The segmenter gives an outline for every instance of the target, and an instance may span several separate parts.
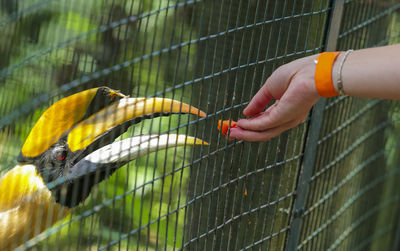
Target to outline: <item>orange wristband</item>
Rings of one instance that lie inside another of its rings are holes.
[[[337,52],[323,52],[316,58],[317,62],[315,73],[315,85],[319,95],[323,97],[327,97],[338,96],[339,94],[335,89],[332,80],[332,69],[334,62],[341,51]]]

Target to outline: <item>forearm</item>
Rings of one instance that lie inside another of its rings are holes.
[[[359,50],[350,53],[344,63],[342,70],[342,78],[344,93],[351,96],[364,97],[368,97],[390,99],[400,99],[400,44],[396,45],[381,47]],[[337,91],[337,85],[339,66],[345,54],[341,53],[336,60],[332,70],[332,79]]]

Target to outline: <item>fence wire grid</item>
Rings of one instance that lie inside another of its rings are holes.
[[[0,1],[0,159],[0,176],[16,170],[17,160],[31,161],[43,172],[46,185],[59,200],[73,209],[69,212],[35,202],[29,205],[28,212],[33,212],[20,236],[8,236],[2,245],[4,249],[33,250],[375,250],[400,250],[400,165],[399,151],[400,133],[400,105],[394,101],[340,97],[320,100],[303,123],[264,144],[228,140],[217,131],[218,120],[239,119],[248,102],[272,72],[279,66],[295,59],[325,51],[356,49],[400,43],[400,2],[396,0],[147,0],[28,0]],[[87,131],[92,145],[74,148],[73,133],[85,120],[99,126]],[[130,140],[128,150],[112,156],[119,160],[112,162],[106,147],[116,140],[123,142],[134,138],[139,140],[133,144]],[[0,225],[6,222],[7,198],[17,192],[7,190],[0,184]],[[79,173],[92,166],[81,161],[93,161],[101,168],[92,172],[94,176],[64,177],[69,167]],[[49,107],[53,107],[38,133],[30,136],[39,118]],[[188,111],[181,106],[176,111],[167,99],[188,104]],[[82,103],[75,103],[66,97],[81,92]],[[156,109],[155,97],[165,99]],[[22,216],[12,225],[17,227],[24,222]],[[136,97],[147,97],[148,109],[142,100]],[[10,226],[0,237],[13,231]],[[24,199],[24,203],[34,200],[34,196]],[[189,137],[194,137],[199,140],[192,144]],[[150,139],[137,136],[152,134]],[[101,133],[90,138],[98,128]],[[103,86],[123,93],[116,94]],[[80,172],[72,168],[82,165]],[[95,150],[105,150],[96,156]],[[208,114],[202,115],[195,107]],[[29,155],[26,149],[37,153]],[[131,100],[128,106],[124,100]]]

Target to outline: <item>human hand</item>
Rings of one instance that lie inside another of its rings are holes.
[[[252,118],[239,120],[236,127],[230,129],[229,139],[242,139],[248,141],[267,141],[277,136],[287,130],[294,127],[303,121],[312,107],[320,97],[315,87],[314,75],[316,66],[314,60],[318,55],[313,55],[293,61],[280,67],[267,79],[265,83],[252,99],[243,112],[244,115]],[[267,106],[272,100],[276,100],[274,104],[264,111]]]

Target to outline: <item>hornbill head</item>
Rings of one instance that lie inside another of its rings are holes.
[[[87,198],[93,186],[107,177],[120,167],[132,160],[145,154],[169,147],[183,145],[200,145],[208,143],[190,136],[172,134],[156,135],[140,135],[112,143],[116,138],[126,131],[128,127],[144,119],[169,115],[175,113],[189,113],[203,117],[207,116],[204,112],[187,104],[175,100],[163,98],[131,98],[109,88],[101,87],[83,91],[62,99],[55,103],[44,112],[33,128],[25,142],[18,158],[18,162],[25,164],[33,164],[57,202],[70,208],[74,207]]]

